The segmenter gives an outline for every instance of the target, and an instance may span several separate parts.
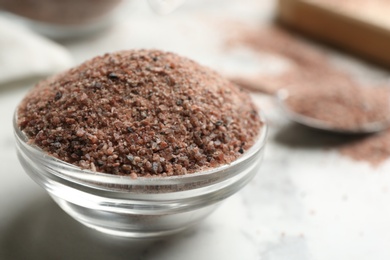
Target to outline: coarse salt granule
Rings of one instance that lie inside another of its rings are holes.
[[[61,74],[48,79],[37,84],[21,103],[18,110],[18,125],[34,145],[57,158],[85,169],[106,173],[136,177],[143,176],[163,176],[182,175],[230,163],[251,147],[258,137],[262,124],[256,109],[248,94],[215,72],[188,59],[172,53],[155,50],[130,50],[99,56]]]

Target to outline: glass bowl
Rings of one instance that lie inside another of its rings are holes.
[[[16,112],[13,123],[18,157],[24,169],[34,181],[44,188],[61,208],[78,221],[89,227],[108,234],[135,238],[164,236],[178,232],[194,225],[211,213],[225,199],[238,191],[251,180],[258,171],[263,156],[267,132],[267,128],[265,122],[255,144],[238,159],[232,163],[204,171],[181,176],[163,177],[141,177],[134,179],[128,176],[120,176],[94,172],[82,169],[51,156],[34,146],[29,144],[27,138],[17,125],[17,117]]]
[[[24,24],[28,27],[37,32],[52,39],[61,40],[88,36],[108,28],[112,23],[119,8],[124,4],[124,0],[68,0],[64,1],[60,0],[0,0],[0,9],[9,17]]]

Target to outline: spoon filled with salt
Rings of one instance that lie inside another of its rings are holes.
[[[390,127],[390,89],[386,87],[365,87],[357,86],[353,85],[317,87],[302,86],[298,88],[286,89],[282,89],[277,92],[277,99],[281,108],[290,120],[309,127],[327,131],[348,134],[368,134],[382,131]]]

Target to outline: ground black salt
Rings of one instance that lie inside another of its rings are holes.
[[[112,174],[136,176],[164,176],[181,175],[219,166],[233,162],[254,144],[261,128],[262,123],[255,107],[247,93],[213,71],[190,60],[172,53],[155,50],[131,50],[118,52],[97,57],[61,74],[48,79],[37,84],[21,103],[18,110],[18,125],[27,136],[31,144],[60,159],[85,169]]]
[[[381,123],[385,125],[389,125],[390,99],[390,90],[386,87],[358,87],[354,85],[346,84],[344,86],[332,85],[316,88],[309,86],[308,87],[303,85],[290,90],[291,95],[284,101],[288,108],[298,114],[321,121],[335,129],[344,130],[359,130],[370,124],[377,123]]]
[[[310,44],[294,34],[278,26],[273,25],[263,28],[249,29],[240,25],[233,24],[229,26],[235,29],[236,34],[232,36],[231,28],[228,28],[228,40],[226,44],[227,48],[234,48],[238,46],[245,46],[260,53],[270,53],[285,58],[292,66],[284,72],[277,75],[267,75],[261,74],[242,77],[236,77],[231,80],[243,87],[272,95],[276,94],[279,89],[287,89],[294,97],[289,100],[290,108],[301,114],[321,120],[338,129],[345,129],[358,128],[370,122],[388,122],[389,118],[390,96],[390,91],[387,85],[368,84],[368,86],[362,84],[350,73],[334,66],[331,61],[323,50]],[[341,154],[348,156],[355,160],[366,161],[373,165],[378,165],[390,158],[390,129],[383,132],[371,135],[361,136],[352,142],[348,142],[338,148]]]

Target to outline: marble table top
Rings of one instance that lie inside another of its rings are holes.
[[[129,240],[99,234],[79,224],[59,209],[46,193],[25,174],[16,157],[12,127],[13,112],[18,103],[32,85],[32,81],[21,81],[0,87],[0,259],[186,259],[305,260],[390,259],[390,161],[374,168],[367,163],[354,161],[339,154],[336,149],[323,149],[326,144],[340,142],[343,137],[314,132],[288,121],[277,107],[272,97],[257,93],[252,94],[254,101],[266,115],[269,127],[269,135],[264,161],[255,178],[242,190],[228,199],[211,215],[195,228],[165,239],[145,240]],[[217,26],[211,26],[227,20],[237,21],[254,25],[269,21],[274,13],[275,2],[271,0],[190,0],[170,15],[158,16],[152,13],[144,1],[134,1],[128,4],[121,17],[112,28],[92,37],[75,41],[67,41],[62,43],[72,56],[76,64],[96,55],[116,50],[134,48],[158,48],[177,52],[223,72],[252,70],[259,66],[264,69],[264,64],[247,63],[240,58],[248,56],[227,55],[221,46],[223,36]],[[359,75],[387,77],[385,72],[368,66],[350,58],[340,58],[340,54],[333,52],[335,59],[339,59]],[[267,66],[273,67],[272,61]]]

